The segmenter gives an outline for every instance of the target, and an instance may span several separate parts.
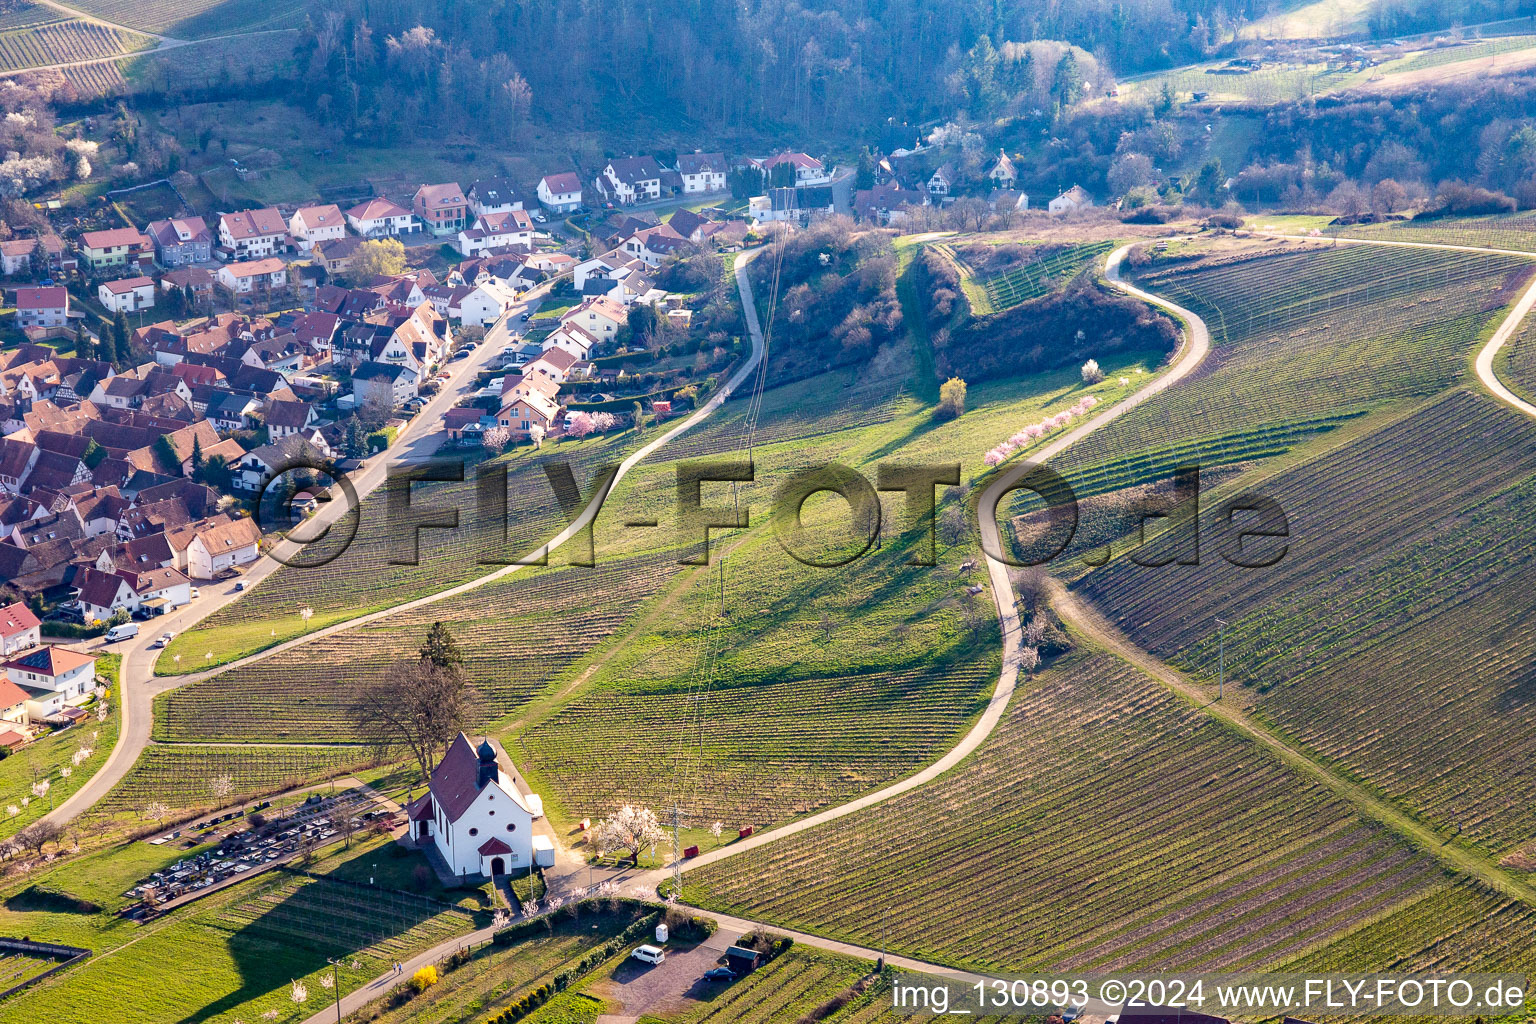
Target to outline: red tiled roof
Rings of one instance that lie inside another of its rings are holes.
[[[548,191],[555,194],[560,194],[578,192],[582,190],[581,182],[579,176],[573,172],[565,172],[546,176],[542,179]]]
[[[111,230],[85,232],[81,234],[80,241],[83,246],[94,249],[104,249],[120,246],[149,246],[150,240],[135,228],[125,227]]]
[[[103,284],[110,293],[119,295],[125,294],[139,288],[153,286],[153,282],[149,277],[141,276],[137,277],[106,282]]]
[[[492,837],[478,847],[478,853],[483,856],[503,855],[511,853],[511,848],[498,837]]]
[[[222,215],[221,224],[236,241],[267,236],[287,234],[288,226],[276,208],[263,208],[254,210],[241,211]]]
[[[68,291],[62,286],[26,288],[17,289],[16,305],[18,309],[53,309],[66,307],[68,302]]]
[[[28,693],[7,678],[0,678],[0,709],[8,710],[22,704],[29,699]],[[12,744],[0,738],[0,745],[10,746]]]
[[[347,216],[363,221],[367,221],[395,217],[401,217],[410,216],[410,212],[389,200],[383,197],[376,197],[357,205],[346,211]]]
[[[24,604],[17,602],[0,608],[0,635],[11,636],[39,626],[40,622],[32,612]]]

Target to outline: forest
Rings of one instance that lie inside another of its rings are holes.
[[[469,118],[487,134],[515,132],[532,113],[542,122],[591,129],[632,115],[661,119],[672,125],[708,124],[718,133],[778,127],[829,136],[868,131],[872,110],[897,122],[918,122],[961,109],[987,116],[1014,114],[1041,99],[1020,83],[1040,78],[1050,92],[1056,67],[1037,67],[1040,41],[1071,44],[1105,73],[1121,75],[1203,59],[1234,43],[1240,27],[1269,9],[1265,0],[1058,0],[1045,4],[1003,4],[982,0],[937,4],[921,0],[757,0],[725,5],[700,0],[536,2],[532,0],[333,0],[313,16],[300,47],[321,114],[353,130],[408,132],[448,114]]]

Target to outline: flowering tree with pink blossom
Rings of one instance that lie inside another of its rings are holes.
[[[617,419],[612,413],[604,412],[593,413],[592,420],[595,431],[605,432],[614,428],[617,423]]]
[[[565,418],[564,430],[567,435],[579,438],[585,437],[596,429],[593,416],[585,411],[576,411],[567,414]]]

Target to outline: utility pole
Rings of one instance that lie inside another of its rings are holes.
[[[1218,701],[1222,700],[1224,696],[1224,631],[1227,623],[1219,617],[1215,619],[1218,628],[1219,646],[1219,682]]]
[[[340,959],[327,958],[327,962],[333,967],[333,988],[335,996],[335,1002],[337,1013],[337,1020],[338,1024],[342,1024],[342,1014],[340,1002],[341,988],[339,981],[339,969]]]

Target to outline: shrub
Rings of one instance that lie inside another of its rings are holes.
[[[961,416],[965,410],[967,387],[966,382],[958,377],[951,377],[940,386],[940,399],[935,411],[935,416],[941,420],[949,420]]]
[[[437,984],[439,979],[437,970],[434,965],[426,965],[415,972],[411,979],[411,987],[419,994]]]

